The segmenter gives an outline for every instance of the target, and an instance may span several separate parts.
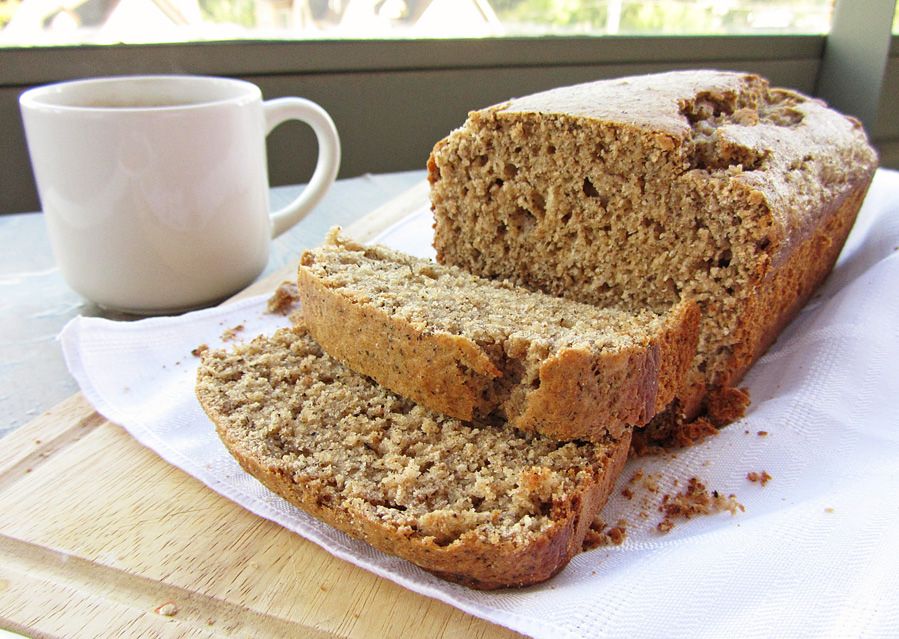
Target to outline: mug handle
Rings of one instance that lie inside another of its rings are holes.
[[[288,120],[298,120],[306,123],[314,130],[318,143],[318,157],[312,178],[299,196],[286,206],[270,213],[272,224],[272,238],[277,237],[297,223],[320,201],[334,182],[338,172],[341,157],[339,137],[335,125],[327,112],[314,102],[299,97],[277,98],[262,103],[265,122],[265,133],[266,137],[278,125]]]

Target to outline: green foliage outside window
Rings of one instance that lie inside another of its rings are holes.
[[[758,32],[758,27],[753,24],[753,16],[764,10],[779,9],[789,14],[791,22],[788,26],[772,26],[767,31],[803,31],[804,20],[816,17],[829,8],[831,0],[487,0],[499,19],[513,32],[544,32],[548,28],[561,34],[586,33],[657,34]],[[235,24],[250,27],[256,26],[255,0],[199,0],[201,11],[210,22]],[[304,4],[314,15],[317,5],[324,3],[310,0],[292,0]],[[0,0],[0,4],[14,2],[20,0]]]
[[[477,6],[484,20],[497,35],[616,35],[764,33],[826,33],[833,0],[449,0]],[[415,23],[436,0],[375,0],[371,2],[344,0],[133,0],[130,4],[122,0],[0,0],[0,30],[9,23],[17,8],[24,3],[47,8],[47,15],[30,29],[53,31],[56,27],[49,18],[53,14],[74,9],[81,15],[85,6],[97,5],[107,12],[119,8],[127,15],[130,6],[145,5],[163,8],[184,6],[191,27],[197,27],[196,17],[206,24],[229,25],[237,28],[223,33],[249,34],[260,28],[268,37],[280,33],[282,37],[304,37],[304,32],[312,32],[314,37],[342,37],[343,18],[351,6],[352,37],[367,37],[364,28],[365,13],[369,11],[373,37],[415,36]],[[102,24],[102,14],[99,21],[89,22],[90,28]],[[898,12],[893,27],[895,33],[899,25]],[[484,33],[475,24],[472,33]],[[72,37],[68,31],[62,38]]]
[[[19,0],[0,0],[0,29],[2,29],[10,20],[16,9],[20,3]]]
[[[489,0],[502,23],[524,25],[529,23],[548,24],[562,33],[579,32],[636,34],[647,33],[726,33],[759,32],[760,15],[773,16],[760,30],[800,32],[807,29],[815,30],[815,19],[819,22],[822,12],[829,12],[831,0],[554,0]]]
[[[255,0],[199,0],[199,5],[204,18],[210,22],[240,25],[246,27],[256,27]]]
[[[499,17],[503,22],[546,24],[548,22],[555,26],[562,27],[592,29],[604,26],[607,20],[608,10],[606,3],[588,2],[581,0],[492,0],[491,4]]]

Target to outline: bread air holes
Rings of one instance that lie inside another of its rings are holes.
[[[702,121],[717,118],[723,115],[729,115],[734,112],[736,104],[736,95],[732,92],[715,93],[711,92],[700,92],[691,100],[686,100],[682,102],[680,111],[688,120],[692,124]]]
[[[591,296],[594,298],[609,301],[618,301],[622,299],[622,295],[621,286],[618,284],[611,284],[607,282],[599,282],[594,279],[594,281],[590,288],[591,288]]]
[[[761,119],[777,126],[794,128],[801,124],[805,115],[795,107],[806,102],[805,98],[790,92],[779,89],[772,89],[766,94],[764,103],[759,108]]]
[[[711,273],[712,268],[727,269],[731,264],[733,256],[731,249],[724,249],[713,257],[700,261],[696,269],[702,269],[707,273]]]
[[[577,230],[579,237],[580,241],[587,247],[592,246],[595,241],[595,233],[593,229],[584,225],[580,225]]]
[[[664,280],[664,284],[668,291],[671,296],[675,299],[679,299],[681,296],[681,286],[671,278],[667,278]]]
[[[537,219],[532,212],[522,206],[518,206],[510,215],[507,225],[509,228],[514,229],[520,234],[527,234],[536,225]]]
[[[608,202],[608,197],[601,194],[589,177],[585,177],[581,186],[581,189],[584,195],[592,201],[594,201],[599,204],[603,208],[607,208]]]
[[[716,135],[695,137],[690,150],[690,168],[705,170],[711,172],[719,171],[738,166],[744,171],[752,171],[759,170],[767,160],[769,156],[769,151],[728,144],[724,142]]]
[[[800,125],[804,118],[803,114],[795,109],[791,108],[785,108],[772,111],[769,113],[765,114],[765,119],[773,124],[777,126],[789,128],[794,128]]]
[[[725,249],[718,256],[716,265],[720,268],[725,268],[729,267],[732,259],[732,251],[729,249]]]
[[[654,239],[659,240],[665,232],[665,226],[660,222],[648,217],[643,217],[641,220],[641,224],[644,228],[649,229]]]

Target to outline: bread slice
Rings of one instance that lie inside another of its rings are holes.
[[[326,352],[386,387],[433,410],[464,420],[487,419],[493,414],[524,431],[535,431],[557,439],[602,441],[608,433],[618,438],[630,425],[642,425],[665,407],[681,384],[695,353],[699,317],[696,303],[682,302],[666,313],[599,308],[530,291],[504,282],[491,281],[379,246],[364,246],[340,236],[335,228],[321,247],[304,253],[297,277],[304,323]]]
[[[466,423],[431,412],[384,389],[326,355],[300,325],[236,347],[231,351],[218,350],[205,352],[198,374],[196,393],[225,445],[244,468],[277,494],[321,520],[388,553],[398,555],[443,578],[479,589],[535,584],[560,571],[581,547],[587,530],[607,498],[626,459],[631,431],[599,443],[561,443],[536,434],[523,434],[504,424]]]
[[[678,403],[687,417],[700,412],[708,390],[734,386],[829,272],[852,225],[878,162],[859,122],[795,91],[773,88],[761,77],[742,73],[697,70],[622,78],[559,88],[472,112],[463,126],[435,145],[428,163],[438,260],[490,278],[507,278],[519,284],[583,302],[663,310],[685,297],[697,300],[702,310],[698,351],[686,386],[678,392]]]

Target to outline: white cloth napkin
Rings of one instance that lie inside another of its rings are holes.
[[[419,593],[442,600],[472,614],[536,637],[640,637],[899,636],[899,285],[899,173],[880,170],[837,267],[825,285],[745,379],[753,400],[746,417],[699,445],[672,455],[631,460],[603,516],[609,522],[626,519],[625,543],[579,554],[561,574],[539,587],[485,593],[446,583],[402,560],[385,555],[318,522],[268,492],[239,468],[218,440],[192,393],[197,360],[189,351],[203,342],[215,348],[225,330],[242,323],[239,340],[272,331],[287,320],[265,313],[263,297],[174,318],[154,318],[128,324],[78,317],[62,331],[61,342],[70,370],[95,408],[168,461],[254,513],[280,523],[338,556]],[[661,494],[677,492],[694,476],[721,493],[736,495],[746,512],[704,516],[681,522],[667,535],[657,532]],[[431,221],[426,208],[388,229],[378,240],[408,252],[430,256]],[[773,477],[765,486],[747,479],[747,473],[765,471]],[[660,485],[656,494],[648,481],[626,482],[639,470]],[[634,493],[630,500],[621,493],[626,486]]]

